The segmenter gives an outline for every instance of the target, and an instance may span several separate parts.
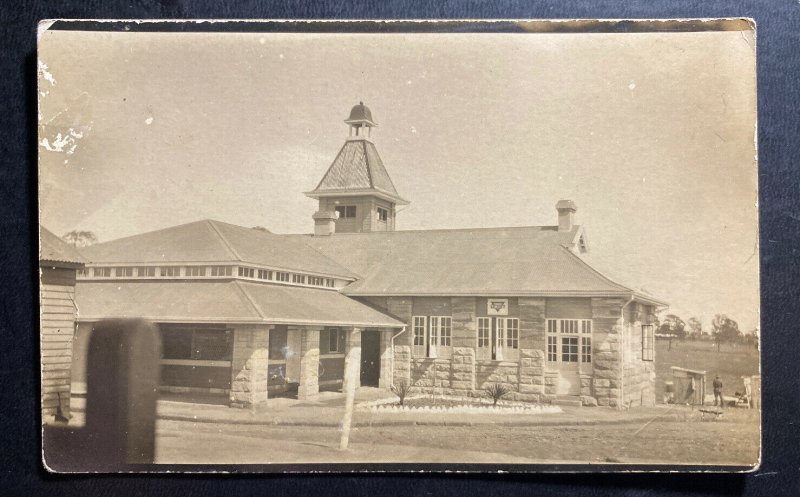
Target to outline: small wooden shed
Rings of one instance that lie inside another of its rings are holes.
[[[75,296],[76,271],[84,267],[83,259],[76,249],[45,228],[40,226],[40,245],[39,260],[40,282],[40,325],[42,421],[48,423],[58,416],[69,418],[71,387],[71,373],[72,349],[76,317]]]
[[[675,390],[674,402],[678,404],[703,405],[705,398],[705,385],[706,371],[693,370],[674,366],[671,367]]]

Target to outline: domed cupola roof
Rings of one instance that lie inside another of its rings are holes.
[[[352,126],[357,125],[373,127],[378,125],[373,120],[372,115],[370,110],[363,102],[359,102],[359,104],[353,107],[348,118],[344,122]]]

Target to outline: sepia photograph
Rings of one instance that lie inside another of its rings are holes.
[[[228,469],[259,472],[412,469],[594,470],[750,471],[761,459],[761,397],[755,24],[747,19],[666,21],[617,21],[419,22],[175,23],[42,21],[38,42],[38,164],[42,461],[54,473]]]

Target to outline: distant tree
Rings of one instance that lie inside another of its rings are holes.
[[[86,247],[95,244],[98,240],[96,235],[90,231],[85,231],[73,230],[63,235],[62,239],[75,247]]]
[[[261,226],[255,226],[251,229],[267,232],[269,231],[265,228],[266,227]]]
[[[687,327],[688,325],[690,335],[694,338],[700,338],[703,332],[702,328],[702,324],[699,319],[695,317],[691,317],[687,322]]]
[[[678,315],[670,314],[665,317],[665,322],[668,323],[671,331],[676,337],[680,339],[685,338],[686,334],[686,324]]]
[[[758,348],[759,337],[758,336],[758,329],[754,328],[744,336],[745,343],[749,347]]]
[[[711,322],[712,328],[712,334],[717,344],[718,350],[720,350],[722,341],[731,342],[740,340],[742,337],[742,332],[739,330],[738,323],[724,314],[717,314]]]

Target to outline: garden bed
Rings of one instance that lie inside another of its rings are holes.
[[[499,400],[495,406],[491,399],[475,397],[462,397],[418,395],[406,397],[402,406],[397,398],[382,399],[361,404],[359,407],[378,413],[398,413],[402,412],[421,413],[440,413],[479,414],[485,413],[504,414],[534,414],[557,413],[562,412],[561,408],[557,406]]]

